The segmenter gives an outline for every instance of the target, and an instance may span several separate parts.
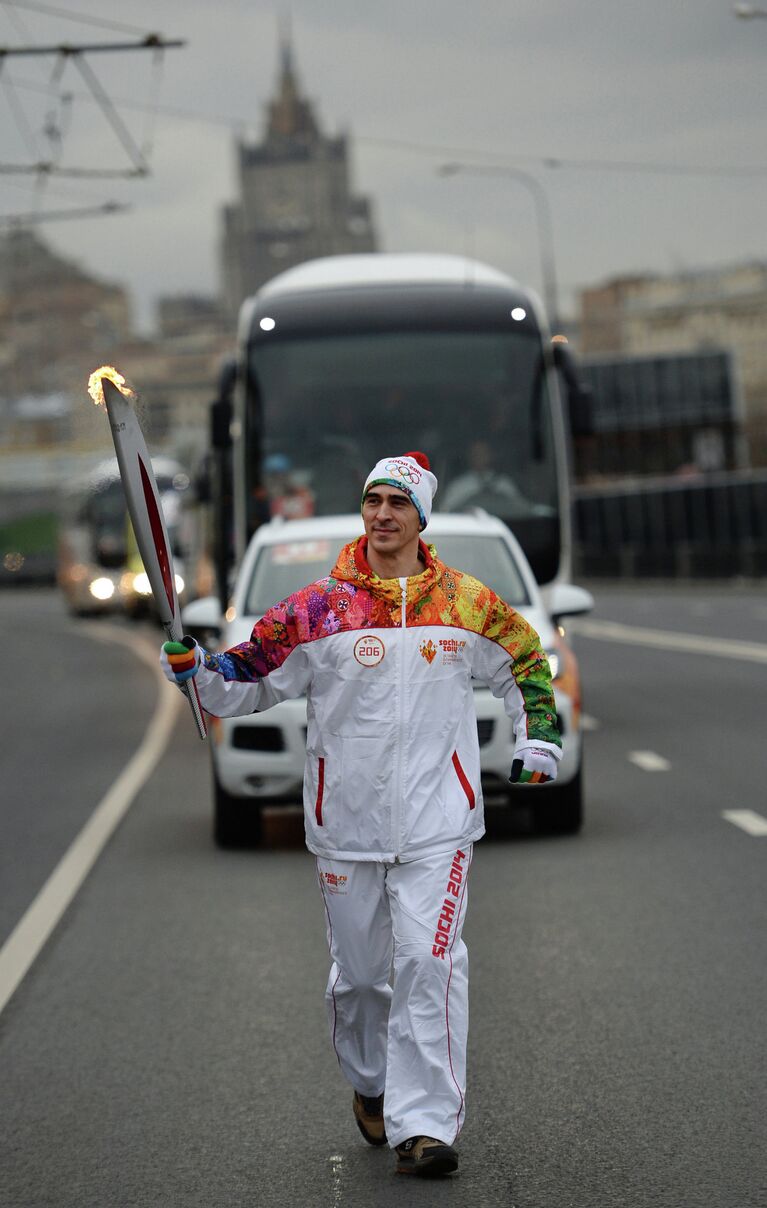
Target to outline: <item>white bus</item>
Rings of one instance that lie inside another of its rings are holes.
[[[536,295],[500,272],[476,261],[452,255],[375,254],[329,257],[305,263],[274,278],[242,305],[235,372],[229,375],[232,403],[223,391],[213,429],[221,466],[231,457],[233,518],[220,506],[218,542],[240,563],[252,533],[269,516],[300,517],[357,511],[366,472],[382,455],[420,448],[428,454],[440,484],[434,507],[446,511],[484,510],[499,516],[514,530],[541,585],[570,577],[571,551],[567,424],[560,394],[560,380],[568,381],[571,414],[582,418],[583,399],[563,345],[552,341]]]

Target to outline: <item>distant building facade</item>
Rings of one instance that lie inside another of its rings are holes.
[[[282,42],[280,81],[276,97],[268,103],[266,127],[261,143],[237,143],[239,200],[224,208],[221,253],[221,289],[223,305],[231,319],[236,314],[242,301],[277,273],[312,258],[325,255],[376,251],[376,241],[369,199],[351,193],[347,136],[328,137],[322,133],[311,103],[300,94],[289,43]]]
[[[191,465],[209,444],[210,408],[222,362],[231,349],[231,333],[222,333],[214,327],[206,327],[161,339],[136,339],[119,351],[120,362],[140,393],[140,416],[143,428],[150,443],[178,456]]]
[[[652,358],[679,354],[720,352],[731,354],[737,387],[742,399],[742,422],[752,464],[767,465],[767,262],[754,262],[664,276],[621,277],[581,292],[581,351],[585,358],[611,357]]]
[[[162,339],[175,339],[192,338],[201,335],[219,333],[229,328],[217,299],[208,295],[190,294],[165,295],[158,299],[156,308],[158,336]]]
[[[132,330],[128,295],[122,288],[90,276],[76,264],[58,255],[32,229],[20,228],[0,237],[0,397],[8,400],[33,395],[45,396],[69,386],[68,374],[82,363],[90,364],[108,349],[128,338]],[[51,365],[58,366],[57,380],[51,381]]]
[[[18,450],[55,450],[74,443],[94,448],[110,438],[103,424],[94,423],[93,407],[85,404],[88,375],[96,366],[113,360],[114,350],[131,337],[130,304],[125,289],[91,276],[77,264],[59,255],[35,230],[21,226],[0,237],[0,436],[5,454]]]
[[[108,427],[86,395],[89,373],[102,364],[115,364],[137,387],[141,400],[141,420],[150,443],[195,458],[208,443],[209,409],[222,361],[231,348],[233,334],[215,299],[197,295],[168,297],[158,300],[159,337],[139,337],[133,332],[128,294],[121,287],[94,278],[76,264],[59,255],[35,230],[20,228],[0,237],[0,444],[7,455],[35,450],[43,454],[109,452],[111,443]],[[0,477],[11,477],[7,464],[3,461]]]

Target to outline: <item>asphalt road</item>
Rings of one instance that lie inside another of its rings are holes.
[[[763,715],[766,666],[740,657],[702,656],[578,637],[587,709],[587,823],[580,837],[535,839],[521,820],[510,838],[484,840],[475,853],[466,932],[472,965],[468,1109],[458,1178],[429,1185],[394,1177],[392,1155],[363,1146],[326,1032],[322,995],[328,967],[322,914],[310,856],[289,845],[239,853],[218,853],[211,844],[206,755],[185,712],[180,716],[169,749],[0,1019],[1,1202],[12,1208],[122,1208],[129,1205],[355,1208],[443,1204],[521,1208],[748,1208],[767,1203],[764,1149],[765,866],[767,843],[723,819],[723,810],[748,808],[767,817]],[[91,641],[48,592],[0,596],[9,741],[2,746],[2,915],[6,935],[141,737],[157,689],[151,674],[126,651]],[[764,595],[746,588],[597,589],[597,616],[625,624],[765,643]],[[656,771],[631,760],[637,751],[657,755]]]

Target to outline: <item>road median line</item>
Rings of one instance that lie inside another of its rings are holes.
[[[183,697],[166,682],[159,668],[157,653],[149,643],[112,625],[82,625],[79,631],[96,640],[125,645],[153,670],[158,682],[159,694],[155,709],[140,746],[100,802],[0,950],[0,1014],[12,997],[71,903],[136,796],[156,767],[169,741]]]
[[[720,657],[755,662],[767,663],[767,644],[678,632],[635,627],[615,622],[601,621],[596,619],[572,618],[568,627],[573,633],[586,638],[643,646],[686,653],[704,654],[708,657]]]
[[[743,830],[753,837],[760,837],[767,836],[767,819],[753,810],[743,809],[741,810],[727,810],[722,812],[722,817],[729,822]]]

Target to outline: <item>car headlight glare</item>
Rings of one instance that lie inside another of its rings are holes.
[[[560,668],[560,657],[558,653],[554,651],[546,652],[548,661],[550,666],[552,680],[556,680],[559,674]]]
[[[147,596],[151,594],[151,587],[148,576],[145,572],[140,572],[134,576],[133,583],[133,589],[138,595]]]
[[[105,601],[110,599],[114,594],[115,590],[115,586],[111,579],[104,577],[99,577],[91,582],[89,586],[90,594],[96,599],[100,601]]]

